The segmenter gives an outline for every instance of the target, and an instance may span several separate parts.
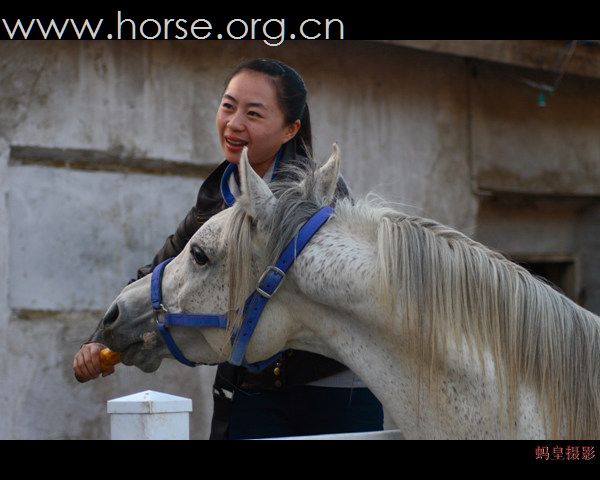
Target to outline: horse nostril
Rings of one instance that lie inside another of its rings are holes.
[[[106,313],[102,321],[103,325],[107,326],[113,323],[118,318],[119,314],[119,310],[116,301],[115,304],[114,302]]]

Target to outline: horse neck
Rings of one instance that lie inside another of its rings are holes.
[[[316,333],[318,340],[314,345],[304,343],[309,349],[328,355],[317,343],[321,342],[365,381],[380,399],[397,424],[409,438],[478,438],[482,436],[493,438],[501,436],[496,414],[485,416],[481,412],[482,399],[496,389],[492,373],[482,377],[481,372],[469,367],[478,361],[463,358],[462,346],[455,351],[456,360],[450,368],[442,367],[446,376],[443,383],[425,388],[423,378],[423,359],[414,357],[414,351],[405,343],[405,337],[394,331],[393,325],[399,322],[389,322],[375,292],[376,272],[373,232],[361,232],[360,227],[337,219],[330,224],[298,259],[293,271],[293,280],[305,296],[291,296],[285,301],[290,304],[290,314],[301,313],[297,320]],[[537,432],[538,420],[528,420],[522,425]],[[475,391],[473,385],[486,385]],[[306,297],[317,301],[307,304]],[[461,419],[455,419],[457,412],[461,412]],[[491,410],[498,410],[492,401]],[[451,354],[446,359],[450,362]]]
[[[463,348],[452,348],[447,356],[448,364],[440,367],[436,374],[445,376],[440,383],[423,381],[422,360],[414,358],[410,347],[404,343],[402,337],[390,335],[377,316],[365,309],[352,312],[305,301],[295,292],[287,292],[282,296],[290,312],[296,312],[294,321],[301,323],[306,327],[299,340],[288,343],[288,348],[299,348],[335,358],[347,366],[358,375],[382,403],[385,411],[407,439],[452,439],[541,438],[545,436],[543,420],[538,409],[535,393],[528,389],[522,390],[519,402],[518,430],[508,433],[502,423],[493,366],[489,361],[484,375],[479,369],[476,355]]]

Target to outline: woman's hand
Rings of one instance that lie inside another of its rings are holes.
[[[89,344],[84,344],[74,357],[73,368],[76,379],[82,383],[97,378],[101,373],[103,377],[112,374],[114,371],[114,366],[110,366],[107,370],[101,371],[100,360],[100,351],[107,347],[105,345],[98,343],[87,343]]]

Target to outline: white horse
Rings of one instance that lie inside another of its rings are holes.
[[[337,199],[334,214],[298,256],[281,287],[267,305],[246,351],[247,362],[261,361],[283,350],[293,348],[316,352],[343,362],[363,379],[407,438],[600,438],[600,320],[512,262],[462,234],[430,220],[412,216],[362,200]],[[172,327],[173,338],[183,353],[192,361],[213,364],[228,359],[231,335],[240,326],[243,303],[259,277],[314,212],[332,202],[339,172],[339,153],[335,144],[332,156],[322,168],[295,172],[297,178],[268,185],[249,167],[245,151],[240,162],[241,193],[234,206],[212,217],[197,231],[183,251],[166,267],[162,284],[163,303],[168,311],[202,313],[229,312],[227,329]],[[126,287],[112,304],[94,337],[122,354],[122,362],[149,372],[156,370],[163,359],[171,356],[158,334],[150,299],[150,275]]]

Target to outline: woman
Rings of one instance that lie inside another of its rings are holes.
[[[298,350],[287,350],[275,362],[259,372],[251,372],[242,367],[235,367],[226,363],[219,365],[213,390],[215,405],[210,439],[237,439],[379,430],[383,429],[383,411],[380,403],[358,378],[342,364],[320,355]],[[216,117],[216,127],[225,161],[211,173],[200,188],[195,205],[155,257],[152,263],[138,270],[138,279],[152,272],[153,268],[165,259],[179,254],[197,229],[213,215],[235,202],[231,190],[237,188],[237,168],[243,147],[248,146],[248,158],[255,171],[269,182],[275,177],[281,165],[290,162],[308,162],[312,154],[312,142],[309,111],[306,102],[307,92],[303,81],[296,71],[280,61],[268,59],[256,59],[239,64],[229,76]],[[99,352],[104,346],[97,343],[85,343],[74,358],[74,372],[82,379],[96,378],[100,375]],[[336,196],[349,196],[344,182],[340,179]],[[112,368],[102,376],[113,373]]]

